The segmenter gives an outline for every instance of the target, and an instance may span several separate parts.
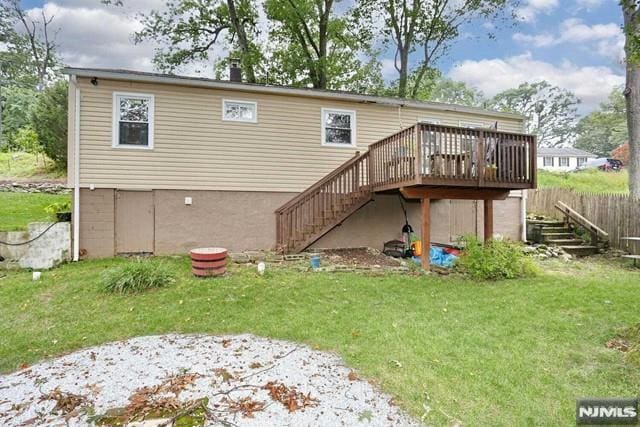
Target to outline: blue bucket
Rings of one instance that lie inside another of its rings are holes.
[[[311,268],[316,269],[320,268],[321,262],[321,258],[319,255],[315,255],[310,257],[310,262]]]

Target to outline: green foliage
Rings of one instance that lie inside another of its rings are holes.
[[[38,136],[34,130],[29,127],[21,127],[16,133],[14,137],[12,146],[16,149],[20,151],[35,154],[42,152],[42,147],[39,142]]]
[[[258,14],[256,3],[251,0],[221,0],[207,1],[179,0],[168,3],[162,10],[153,10],[149,14],[141,16],[142,29],[134,34],[134,42],[139,43],[149,39],[164,47],[157,49],[154,61],[155,65],[163,71],[172,72],[187,64],[197,61],[214,62],[218,58],[211,58],[212,48],[223,41],[240,60],[248,82],[257,82],[255,70],[263,61],[262,52],[255,40],[258,34]]]
[[[540,188],[563,188],[572,189],[577,191],[597,193],[628,193],[629,189],[628,184],[628,173],[626,169],[620,172],[606,172],[595,169],[588,169],[575,172],[555,172],[542,170],[538,170],[538,184]]]
[[[469,86],[463,82],[458,82],[445,77],[439,77],[435,82],[426,100],[437,102],[476,107],[482,107],[485,102],[484,94],[479,90],[474,87]]]
[[[510,279],[534,276],[536,273],[536,268],[531,259],[527,258],[523,253],[521,245],[513,242],[497,240],[493,240],[483,243],[476,237],[472,235],[468,235],[463,238],[464,248],[455,266],[475,279],[482,280],[491,280]]]
[[[370,37],[368,32],[356,32],[350,20],[349,12],[338,14],[336,10],[336,2],[329,1],[300,0],[293,2],[274,0],[266,0],[265,11],[270,22],[269,75],[280,76],[281,84],[303,87],[311,85],[315,88],[346,89],[368,92],[368,88],[377,86],[381,81],[379,63],[370,56]],[[370,58],[360,59],[361,55],[368,53]]]
[[[608,157],[614,149],[628,141],[628,134],[626,112],[626,102],[622,92],[622,88],[615,88],[609,96],[608,101],[601,104],[599,109],[590,113],[579,121],[577,127],[577,138],[575,147],[588,151],[603,157]]]
[[[39,95],[36,103],[31,113],[31,126],[38,136],[39,141],[45,154],[61,169],[66,169],[67,161],[67,109],[68,85],[66,81],[58,81]]]
[[[555,146],[572,141],[575,134],[575,127],[577,119],[577,106],[580,102],[573,93],[544,81],[530,83],[523,83],[517,88],[507,90],[496,95],[489,103],[490,107],[497,110],[522,114],[526,120],[526,132],[538,135],[538,144],[542,146]]]
[[[66,194],[30,193],[6,192],[0,192],[0,231],[13,231],[26,230],[28,224],[34,222],[45,222],[51,220],[50,216],[45,212],[45,207],[53,203],[58,202],[64,203],[70,201],[70,195]]]
[[[65,171],[55,168],[55,166],[45,155],[22,152],[0,152],[0,180],[6,180],[18,178],[45,179],[54,179],[64,177]]]
[[[36,91],[28,87],[14,86],[2,87],[3,108],[2,115],[2,124],[3,138],[5,142],[4,146],[0,148],[3,151],[23,151],[16,141],[20,129],[28,127],[30,123],[29,118],[37,100],[38,95]]]
[[[150,289],[164,287],[170,284],[174,281],[173,273],[168,266],[155,260],[145,259],[140,259],[128,262],[124,265],[112,268],[104,272],[102,276],[102,281],[104,289],[109,292],[123,294],[129,294],[140,293]]]
[[[58,213],[65,212],[70,212],[72,207],[71,202],[70,200],[66,200],[64,201],[56,202],[46,206],[44,209],[48,214],[50,214],[54,215]]]

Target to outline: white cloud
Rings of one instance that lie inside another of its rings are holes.
[[[538,34],[531,34],[515,33],[512,37],[514,41],[533,47],[545,47],[554,46],[562,44],[571,44],[587,51],[591,52],[595,51],[600,55],[614,60],[619,62],[623,57],[624,36],[619,25],[615,23],[599,24],[590,25],[586,24],[581,20],[576,18],[571,18],[565,20],[561,23],[557,34],[544,33]]]
[[[58,53],[66,65],[77,67],[119,68],[146,71],[154,71],[152,60],[156,46],[153,42],[133,43],[132,34],[142,28],[136,14],[146,13],[154,9],[162,9],[166,2],[162,0],[137,0],[125,1],[125,7],[107,6],[100,4],[99,0],[59,0],[46,2],[43,7],[47,16],[54,16],[53,27],[59,31],[56,38]],[[210,76],[212,75],[212,64],[195,64],[180,70],[181,74],[195,75],[205,72]],[[41,8],[33,8],[27,12],[34,17],[40,14]],[[216,48],[214,55],[227,55],[221,46]]]
[[[590,11],[596,9],[603,4],[605,0],[576,0],[576,5],[577,5],[579,9],[584,9]]]
[[[456,64],[449,73],[450,77],[455,80],[463,81],[481,90],[488,96],[492,96],[506,89],[517,87],[520,83],[545,80],[554,85],[570,90],[583,102],[579,110],[583,113],[593,110],[601,102],[605,100],[613,88],[624,83],[624,76],[615,73],[610,67],[596,66],[580,67],[566,60],[558,65],[534,59],[530,52],[525,54],[500,59],[468,60]]]
[[[527,0],[523,5],[516,10],[516,14],[525,22],[534,22],[539,14],[543,13],[547,14],[551,12],[559,6],[559,0]]]

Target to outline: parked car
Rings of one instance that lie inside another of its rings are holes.
[[[620,160],[608,158],[597,158],[589,160],[582,165],[577,169],[582,170],[596,168],[605,171],[619,171],[623,168],[623,164]]]

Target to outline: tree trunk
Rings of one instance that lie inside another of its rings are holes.
[[[398,70],[399,74],[398,91],[398,97],[402,98],[406,97],[408,81],[408,70],[409,50],[408,48],[400,44],[398,46],[399,51],[400,65]]]
[[[626,60],[626,87],[624,92],[626,100],[628,134],[629,140],[630,159],[628,167],[629,171],[629,189],[631,197],[640,199],[640,70],[639,65],[636,60],[638,56],[638,52],[634,52],[634,41],[631,39],[639,33],[638,11],[635,5],[635,1],[623,1],[622,4],[626,36],[625,50]]]
[[[246,80],[250,83],[257,83],[251,56],[251,51],[244,25],[240,20],[238,16],[235,4],[235,0],[227,0],[230,19],[238,37],[238,44],[242,53],[242,62],[243,70],[246,75]]]

